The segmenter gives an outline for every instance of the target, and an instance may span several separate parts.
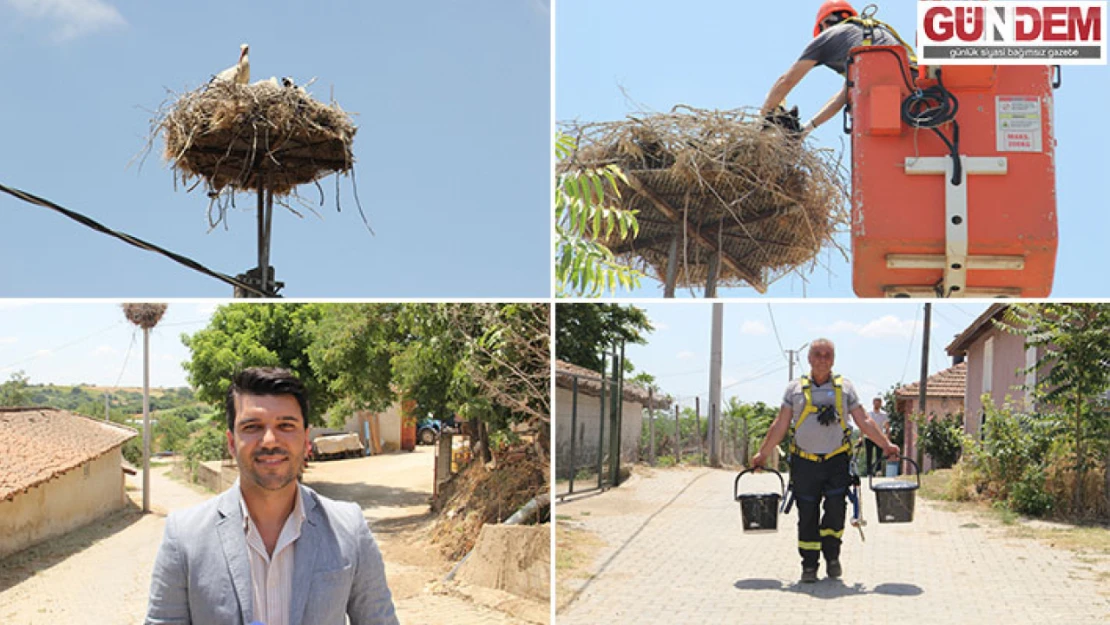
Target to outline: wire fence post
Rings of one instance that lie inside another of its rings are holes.
[[[654,412],[653,389],[649,387],[648,392],[648,405],[649,427],[649,464],[654,467],[656,463],[655,433],[654,422]]]
[[[700,427],[700,397],[695,397],[695,436],[698,447],[698,464],[700,465],[704,464],[704,453],[702,437]]]
[[[681,463],[681,442],[680,419],[680,409],[676,402],[675,411],[676,424],[675,451],[675,464],[676,466]]]

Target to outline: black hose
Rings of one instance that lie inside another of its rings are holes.
[[[922,90],[917,88],[903,101],[901,112],[902,120],[912,127],[930,129],[942,140],[947,147],[953,160],[953,172],[952,185],[959,185],[962,177],[962,168],[959,156],[959,125],[955,118],[959,108],[958,98],[944,87],[942,79],[942,71],[937,69],[937,85]],[[939,130],[939,126],[949,122],[953,124],[953,136],[951,141]]]

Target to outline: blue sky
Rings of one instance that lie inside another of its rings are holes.
[[[33,384],[89,384],[99,386],[142,387],[143,333],[126,320],[119,304],[114,302],[73,302],[0,300],[0,381],[6,381],[16,372],[22,371]],[[215,302],[174,302],[169,305],[163,319],[150,333],[151,383],[152,387],[170,387],[187,386],[186,374],[180,364],[190,358],[190,352],[179,339],[183,333],[191,334],[206,327],[217,306]]]
[[[788,362],[783,350],[797,350],[816,337],[830,338],[837,346],[835,370],[853,382],[861,396],[868,399],[886,391],[895,383],[906,384],[916,381],[920,375],[923,304],[900,300],[879,303],[837,302],[807,303],[758,302],[724,304],[723,324],[722,398],[736,397],[745,402],[761,401],[778,406],[788,379]],[[656,328],[645,345],[627,345],[626,356],[638,370],[654,374],[660,387],[684,406],[693,405],[693,397],[700,396],[704,406],[708,400],[712,303],[674,302],[636,303],[645,310]],[[933,305],[929,357],[930,374],[952,366],[944,348],[988,307],[982,303],[940,301]],[[809,371],[804,351],[795,367],[795,378]]]
[[[0,101],[4,130],[0,151],[0,182],[41,196],[234,276],[256,265],[254,195],[240,195],[228,229],[208,230],[205,193],[175,188],[158,143],[142,169],[127,164],[143,148],[151,116],[168,92],[195,88],[237,60],[240,42],[249,42],[252,80],[290,75],[302,82],[317,77],[309,92],[325,102],[333,96],[360,126],[354,145],[359,196],[376,236],[366,231],[355,207],[350,178],[339,179],[342,213],[336,211],[334,178],[324,179],[325,205],[319,208],[314,186],[301,188],[321,217],[275,209],[272,261],[287,297],[546,297],[550,291],[550,0],[377,2],[146,2],[135,0],[0,0],[0,72],[6,83]],[[0,199],[0,297],[230,297],[232,288],[151,253],[137,250],[54,214],[3,195]]]
[[[773,83],[797,58],[812,36],[813,21],[820,1],[740,2],[729,0],[606,0],[561,0],[556,9],[556,120],[588,122],[614,121],[636,112],[667,112],[676,104],[722,109],[760,106]],[[1094,111],[1110,98],[1110,69],[1106,66],[1064,67],[1062,88],[1055,92],[1057,195],[1059,246],[1053,297],[1110,296],[1110,282],[1101,277],[1094,259],[1106,257],[1105,233],[1110,231],[1110,202],[1106,200],[1105,181],[1110,171],[1110,124],[1103,123]],[[838,254],[822,250],[818,267],[803,280],[793,273],[770,286],[768,297],[852,297],[850,265]],[[843,86],[843,79],[828,68],[815,68],[790,95],[790,103],[799,105],[805,121]],[[916,1],[881,2],[878,17],[894,26],[905,37],[914,38]],[[848,152],[838,116],[812,135],[819,145]],[[661,297],[662,284],[648,278],[634,296]],[[721,297],[758,297],[751,288],[718,289]],[[678,297],[690,297],[690,291],[679,291]],[[840,238],[847,250],[850,237]]]

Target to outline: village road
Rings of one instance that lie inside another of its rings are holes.
[[[165,467],[152,471],[152,515],[138,513],[141,502],[141,475],[127,478],[128,494],[132,501],[128,508],[90,526],[0,560],[0,623],[7,625],[57,625],[61,623],[141,623],[147,607],[150,576],[168,511],[200,503],[213,495],[169,478]],[[311,463],[304,477],[305,483],[329,497],[359,502],[382,549],[389,582],[402,624],[436,623],[465,625],[534,622],[492,608],[437,582],[452,568],[426,540],[421,530],[427,520],[428,502],[432,492],[433,448],[421,447],[414,453],[402,452],[367,458]]]
[[[777,533],[742,533],[739,506],[732,498],[734,471],[708,469],[638,470],[627,483],[607,492],[557,504],[558,522],[596,534],[604,543],[589,571],[596,575],[570,584],[575,597],[557,616],[558,625],[610,622],[652,624],[749,622],[812,623],[860,622],[997,623],[1110,623],[1110,559],[1052,547],[1035,539],[1015,538],[1006,528],[971,513],[946,511],[947,505],[917,499],[913,523],[877,524],[874,494],[864,487],[865,543],[854,528],[847,527],[841,559],[845,571],[842,582],[826,580],[823,564],[818,584],[799,585],[800,561],[796,546],[796,513],[779,517]],[[779,483],[771,473],[743,477],[740,492],[777,492]]]
[[[141,515],[141,475],[126,477],[131,502],[126,509],[98,522],[6,558],[0,562],[0,622],[12,625],[55,625],[59,623],[140,623],[145,613],[153,563],[162,537],[166,514],[169,510],[198,504],[210,496],[167,477],[165,468],[157,468],[151,471],[152,514]]]

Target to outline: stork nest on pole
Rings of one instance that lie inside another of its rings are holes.
[[[336,104],[326,105],[314,99],[302,89],[281,87],[268,83],[241,85],[229,82],[217,82],[181,95],[156,122],[165,137],[165,157],[185,185],[196,177],[205,181],[211,195],[228,188],[238,191],[269,190],[278,196],[289,195],[297,185],[313,182],[332,173],[348,173],[353,166],[352,142],[357,129],[348,114]]]
[[[123,303],[121,306],[128,321],[137,326],[145,330],[151,329],[159,323],[167,308],[167,304],[151,303]]]
[[[675,286],[692,287],[706,283],[713,253],[719,253],[717,284],[725,286],[749,285],[762,294],[770,283],[814,259],[824,243],[839,247],[832,237],[848,224],[845,171],[829,150],[810,149],[777,127],[766,128],[757,113],[740,109],[728,111],[706,110],[679,105],[668,114],[637,114],[624,121],[586,124],[562,123],[563,131],[577,140],[577,151],[558,165],[559,174],[617,164],[629,182],[619,182],[619,198],[607,187],[606,203],[638,212],[639,236],[621,241],[617,232],[600,241],[625,263],[664,282],[672,240],[678,236],[678,264]]]

